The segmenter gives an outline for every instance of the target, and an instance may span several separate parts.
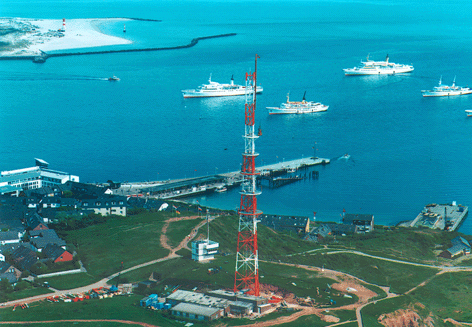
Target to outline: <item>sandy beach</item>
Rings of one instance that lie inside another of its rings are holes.
[[[120,18],[92,19],[76,19],[66,20],[65,31],[60,31],[64,25],[62,19],[53,20],[45,19],[5,18],[0,18],[0,56],[24,56],[39,55],[42,51],[46,52],[56,50],[74,49],[107,46],[112,45],[130,44],[132,41],[122,38],[104,34],[100,31],[99,26],[104,24],[121,21],[124,23],[130,19]]]

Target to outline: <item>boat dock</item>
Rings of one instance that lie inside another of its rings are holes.
[[[460,226],[467,216],[468,212],[468,206],[458,205],[454,202],[451,204],[427,204],[414,220],[401,226],[416,227],[427,227],[433,229],[437,229],[451,231],[455,231]]]
[[[226,173],[207,176],[165,181],[161,181],[142,183],[122,183],[119,188],[113,189],[113,194],[131,196],[145,196],[162,199],[169,199],[195,196],[200,194],[213,192],[217,191],[221,192],[224,188],[228,189],[236,186],[243,182],[243,177],[240,171],[236,171]],[[307,177],[306,171],[304,176],[301,174],[293,176],[288,176],[283,178],[279,176],[295,173],[299,170],[318,165],[325,165],[330,163],[330,159],[314,157],[287,161],[256,167],[256,169],[259,173],[258,181],[260,184],[262,180],[269,180],[270,185],[274,187],[278,187],[301,180]],[[308,173],[309,177],[317,178],[319,172],[313,171]]]

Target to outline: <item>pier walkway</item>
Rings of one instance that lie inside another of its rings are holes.
[[[113,190],[113,194],[132,196],[147,196],[162,199],[168,199],[192,196],[200,194],[214,192],[217,190],[234,187],[243,182],[243,177],[240,171],[231,172],[206,176],[173,180],[142,183],[143,182],[131,183],[124,183],[117,189]],[[273,177],[295,172],[298,170],[317,165],[325,165],[330,163],[330,160],[325,158],[315,158],[311,157],[287,161],[256,167],[261,176]]]

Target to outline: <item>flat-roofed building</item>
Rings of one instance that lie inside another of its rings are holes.
[[[199,320],[204,321],[202,320],[211,321],[217,319],[223,316],[224,312],[222,308],[209,307],[195,304],[187,303],[180,303],[175,306],[171,308],[171,313],[175,316],[182,317],[190,319]]]
[[[7,171],[2,171],[0,174],[0,189],[4,189],[7,192],[14,192],[18,195],[20,191],[58,185],[63,184],[69,181],[79,182],[79,177],[65,172],[52,170],[48,168],[48,163],[40,159],[36,159],[36,166],[34,167],[20,169]]]
[[[208,307],[214,307],[218,308],[223,309],[223,313],[229,313],[229,308],[230,302],[229,300],[211,296],[206,295],[202,293],[181,290],[177,290],[166,298],[166,302],[172,304],[170,305],[175,305],[181,303],[189,303],[196,304]]]
[[[232,301],[230,304],[230,311],[232,314],[243,315],[249,315],[253,313],[254,308],[252,303],[240,301]]]
[[[215,254],[218,254],[219,243],[209,240],[198,240],[200,241],[196,241],[192,242],[192,259],[196,261],[211,260],[213,260]]]

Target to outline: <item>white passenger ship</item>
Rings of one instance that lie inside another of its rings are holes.
[[[361,62],[360,66],[352,68],[344,69],[343,70],[346,76],[355,75],[368,75],[389,74],[391,75],[399,73],[405,73],[413,71],[414,67],[411,65],[398,64],[389,62],[389,56],[387,55],[385,61],[377,61],[369,60],[369,56],[367,56],[367,60],[365,62]]]
[[[472,89],[468,87],[464,87],[456,86],[455,83],[455,77],[451,86],[443,85],[442,84],[442,75],[439,81],[439,85],[435,87],[433,87],[433,90],[422,90],[421,92],[423,93],[423,97],[444,96],[448,96],[463,95],[472,93]]]
[[[244,95],[247,93],[253,93],[253,88],[252,84],[247,87],[242,85],[238,85],[234,84],[234,80],[232,76],[230,84],[222,84],[212,81],[210,74],[209,84],[204,84],[196,89],[181,90],[184,98],[203,97],[216,97],[233,96]],[[256,86],[256,93],[261,93],[264,89],[260,86]]]
[[[319,112],[326,111],[329,107],[318,102],[306,101],[305,98],[306,91],[304,95],[302,101],[289,101],[289,94],[287,94],[287,102],[280,105],[280,107],[267,107],[269,114],[299,114]]]

